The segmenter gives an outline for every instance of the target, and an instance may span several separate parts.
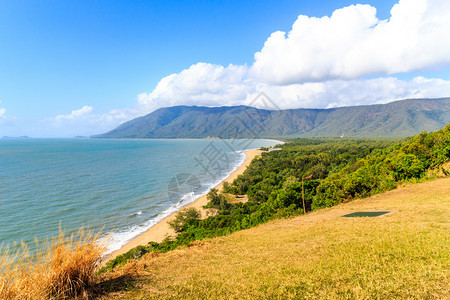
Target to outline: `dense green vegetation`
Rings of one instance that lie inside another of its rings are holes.
[[[208,195],[209,207],[217,208],[217,214],[201,220],[192,212],[192,217],[187,217],[186,213],[181,212],[180,218],[181,222],[177,224],[179,233],[175,238],[168,238],[160,243],[152,242],[145,246],[139,246],[107,263],[107,268],[112,268],[123,263],[131,258],[137,258],[151,251],[166,252],[196,240],[225,235],[235,231],[248,228],[275,218],[294,216],[303,213],[303,194],[307,211],[328,207],[357,198],[365,197],[393,189],[401,182],[425,180],[432,169],[448,176],[448,172],[443,166],[450,158],[450,124],[443,129],[432,133],[424,132],[416,136],[398,142],[390,140],[346,139],[304,139],[294,140],[283,145],[281,151],[264,152],[261,157],[254,160],[244,173],[231,184],[224,185],[224,193],[247,194],[249,202],[232,204],[226,201],[225,195],[213,189]],[[311,176],[311,179],[305,179],[302,185],[302,178]]]
[[[190,208],[185,208],[180,211],[176,214],[176,217],[172,220],[168,222],[169,226],[176,232],[181,232],[183,228],[183,226],[186,222],[186,220],[191,219],[200,219],[201,217],[201,212],[196,209],[192,207]]]
[[[248,138],[263,137],[267,138],[286,137],[338,137],[344,134],[347,137],[404,137],[414,135],[424,130],[429,131],[435,131],[450,123],[450,97],[441,99],[412,99],[392,102],[385,104],[324,109],[304,109],[274,110],[260,109],[244,106],[217,107],[178,106],[159,109],[145,116],[134,119],[121,125],[110,132],[96,136],[102,138],[204,138],[210,136],[228,138],[232,128],[235,137]],[[265,104],[271,109],[275,109],[276,105]]]

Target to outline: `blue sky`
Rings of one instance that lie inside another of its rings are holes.
[[[365,39],[366,35],[374,36],[362,49],[381,38],[373,28],[378,27],[382,33],[382,20],[390,20],[392,7],[399,1],[129,1],[0,1],[0,135],[28,135],[38,137],[65,137],[100,133],[134,117],[148,113],[162,106],[179,105],[229,105],[248,104],[257,92],[264,91],[282,108],[303,107],[326,107],[387,102],[409,96],[450,96],[449,56],[442,52],[436,59],[424,59],[417,64],[415,57],[423,57],[429,49],[410,54],[397,46],[390,55],[375,51],[369,58],[380,56],[393,58],[373,65],[358,69],[339,53],[355,52],[355,61],[368,59],[357,55],[363,50],[344,48],[348,41]],[[416,24],[398,17],[399,22],[392,22],[392,28],[414,27],[432,20],[437,32],[445,27],[441,20],[448,15],[448,5],[442,0],[401,0],[397,15],[418,12]],[[375,97],[360,95],[360,91],[377,85],[396,86]],[[334,33],[326,34],[340,26],[351,34],[342,36],[342,41],[333,39]],[[439,39],[417,33],[404,43],[422,39],[427,42]],[[331,56],[324,48],[316,49],[321,40],[335,50]],[[403,65],[396,66],[391,60],[399,58],[394,53],[402,52]],[[377,9],[375,21],[367,25],[365,21],[373,19],[372,7]],[[438,40],[436,46],[446,49],[449,44]],[[298,15],[304,15],[306,19],[297,21]],[[314,52],[323,52],[323,56],[316,56]],[[351,8],[355,4],[365,4]]]

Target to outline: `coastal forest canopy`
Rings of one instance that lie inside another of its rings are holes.
[[[355,199],[362,198],[394,189],[403,182],[417,182],[440,176],[448,176],[450,172],[450,123],[442,129],[431,133],[423,132],[415,136],[401,140],[371,139],[330,139],[316,138],[291,140],[281,146],[281,151],[263,152],[260,158],[255,158],[245,172],[230,184],[225,184],[223,193],[213,189],[208,193],[209,207],[217,210],[216,215],[201,220],[194,214],[177,224],[178,235],[173,238],[167,238],[161,243],[151,242],[147,245],[139,246],[108,262],[106,268],[111,269],[118,265],[124,264],[128,259],[137,258],[151,251],[165,252],[204,238],[222,236],[238,230],[245,229],[278,218],[295,216],[303,213],[303,194],[307,212],[325,207],[329,207]],[[239,195],[246,194],[249,202],[231,204],[226,200],[229,193]]]

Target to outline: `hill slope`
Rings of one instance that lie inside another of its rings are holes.
[[[418,184],[414,184],[365,199],[355,201],[288,220],[274,221],[224,237],[204,241],[164,254],[149,254],[138,261],[133,261],[111,273],[107,273],[102,284],[105,299],[115,298],[126,299],[150,299],[177,298],[202,299],[210,298],[229,299],[305,298],[321,299],[387,298],[421,298],[444,299],[450,295],[448,280],[450,203],[450,177]],[[340,218],[345,214],[356,211],[381,211],[393,212],[379,218]]]
[[[312,137],[335,137],[343,135],[350,137],[384,137],[389,136],[402,137],[416,134],[422,131],[435,131],[450,123],[450,97],[440,99],[414,99],[398,101],[386,104],[348,107],[329,109],[295,109],[274,111],[243,106],[225,107],[216,107],[178,106],[159,109],[145,116],[134,119],[123,124],[108,133],[94,136],[98,138],[204,138],[210,136],[225,138]]]

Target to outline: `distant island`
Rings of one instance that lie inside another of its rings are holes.
[[[7,136],[3,136],[2,139],[31,139],[31,137],[25,136],[13,137]]]
[[[260,109],[247,106],[214,107],[180,106],[161,108],[147,115],[133,119],[106,133],[92,136],[96,138],[240,138],[319,137],[401,137],[410,136],[425,131],[435,131],[450,123],[450,98],[438,99],[408,99],[385,104],[332,108],[328,109],[299,109],[277,110]]]

